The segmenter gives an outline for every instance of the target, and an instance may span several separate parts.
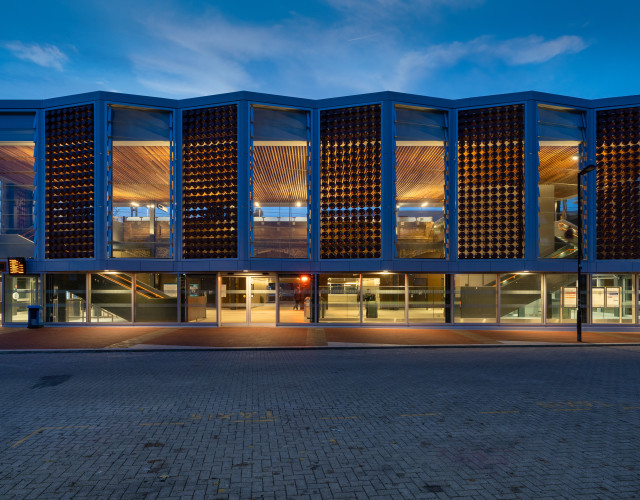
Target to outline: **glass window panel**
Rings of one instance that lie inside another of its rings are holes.
[[[45,322],[57,323],[72,322],[86,322],[86,274],[70,274],[47,274],[45,280]]]
[[[183,291],[183,314],[182,321],[187,322],[216,323],[217,319],[217,274],[206,274],[196,275],[190,274],[184,276],[184,286],[187,287]]]
[[[34,257],[34,215],[34,147],[34,127],[35,113],[0,113],[0,249],[6,255],[20,257]]]
[[[459,274],[455,276],[455,294],[454,311],[456,323],[492,323],[496,322],[497,299],[496,292],[496,274]]]
[[[548,273],[546,276],[546,294],[547,298],[546,311],[547,316],[546,321],[549,323],[575,323],[577,319],[577,274],[573,273]]]
[[[251,323],[276,323],[276,281],[275,277],[251,277],[250,280],[251,293],[250,297],[251,301],[250,318]]]
[[[221,323],[226,324],[247,323],[247,299],[246,295],[247,289],[247,277],[241,276],[221,276],[220,301],[220,307]]]
[[[332,275],[320,275],[318,278],[319,282],[318,291],[319,295],[318,314],[319,316],[318,321],[328,323],[360,323],[360,274],[334,274]]]
[[[4,321],[7,323],[27,323],[28,319],[28,305],[40,305],[40,276],[16,276],[4,275],[5,283],[4,288],[5,292],[4,303]]]
[[[500,321],[506,323],[540,323],[542,320],[542,275],[529,273],[510,273],[500,275]]]
[[[541,258],[577,258],[577,177],[584,153],[584,129],[582,112],[572,110],[539,106],[539,138],[539,250]]]
[[[177,274],[141,273],[135,274],[135,287],[136,291],[135,300],[135,322],[164,323],[173,323],[177,321],[177,305],[178,299]]]
[[[445,192],[445,138],[444,113],[440,111],[406,107],[396,105],[396,242],[397,258],[445,258],[445,221],[444,214]]]
[[[634,323],[634,310],[635,306],[634,297],[634,275],[630,274],[597,274],[592,276],[591,304],[592,308],[592,323],[623,323]]]
[[[170,258],[170,239],[172,228],[169,209],[172,199],[171,182],[170,137],[169,121],[171,113],[166,111],[133,109],[115,107],[111,109],[112,119],[112,211],[111,256],[131,258]]]
[[[408,312],[410,324],[437,323],[442,323],[446,321],[448,304],[446,289],[446,275],[442,274],[408,274]]]
[[[404,274],[400,274],[384,273],[385,274],[370,274],[362,276],[363,304],[362,318],[364,323],[406,323],[405,312],[405,278]]]
[[[253,181],[251,185],[253,209],[252,214],[252,256],[258,258],[308,258],[308,172],[309,168],[308,135],[308,112],[288,109],[276,109],[253,106],[252,160],[251,164]]]
[[[111,323],[132,322],[131,295],[133,276],[125,273],[95,273],[91,275],[91,317],[89,321],[99,323]]]
[[[313,277],[308,275],[279,275],[279,323],[308,323],[312,321],[314,304],[313,286]]]

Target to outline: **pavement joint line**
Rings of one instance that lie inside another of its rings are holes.
[[[336,420],[355,419],[359,419],[362,417],[358,416],[350,416],[346,417],[321,417],[320,420]]]
[[[441,415],[441,413],[417,413],[415,414],[403,414],[399,415],[402,417],[406,417],[425,416],[432,416]]]
[[[623,407],[623,410],[638,409],[640,409],[640,406],[633,406],[629,407]]]
[[[518,413],[521,411],[519,410],[506,410],[502,411],[485,411],[479,412],[482,414],[509,414]]]
[[[557,412],[564,411],[587,411],[593,409],[591,408],[555,408],[551,410],[554,411],[559,411]]]
[[[71,429],[90,428],[93,426],[51,426],[47,427],[42,427],[37,429],[25,437],[18,441],[13,444],[10,448],[14,448],[19,445],[26,441],[30,438],[37,434],[41,433],[45,430],[52,430]]]

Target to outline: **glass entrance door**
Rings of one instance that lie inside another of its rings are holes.
[[[276,320],[276,281],[275,277],[249,277],[250,293],[249,292],[250,307],[250,323],[267,324],[275,324]]]
[[[243,276],[221,276],[220,297],[220,321],[222,325],[235,324],[247,324],[247,284],[248,278]]]

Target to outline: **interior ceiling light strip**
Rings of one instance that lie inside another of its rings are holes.
[[[640,259],[640,107],[633,107],[598,111],[597,116],[596,139],[597,179],[596,183],[597,199],[597,259]]]
[[[237,258],[237,105],[233,105],[187,110],[183,111],[183,167],[182,171],[183,181],[182,189],[183,197],[183,257],[188,259],[195,258]]]
[[[45,111],[45,252],[46,258],[93,258],[94,254],[94,113],[93,104]]]
[[[321,259],[381,258],[381,108],[379,104],[358,107],[324,110],[320,114],[321,156],[320,226],[321,238]]]
[[[459,185],[458,202],[458,253],[460,259],[499,259],[524,257],[524,142],[525,135],[524,104],[460,111],[458,122],[458,181]]]

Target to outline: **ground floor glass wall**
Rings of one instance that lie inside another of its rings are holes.
[[[456,323],[515,324],[574,324],[576,320],[577,294],[577,276],[573,273],[477,273],[450,275],[434,273],[394,273],[388,272],[319,274],[248,274],[216,273],[198,274],[105,272],[90,273],[50,273],[39,276],[22,276],[4,275],[3,320],[6,324],[27,322],[29,304],[44,307],[40,320],[46,323],[145,324],[198,323],[208,325],[284,324],[415,325]],[[639,274],[601,274],[585,275],[585,293],[589,300],[584,322],[596,324],[638,324]]]

